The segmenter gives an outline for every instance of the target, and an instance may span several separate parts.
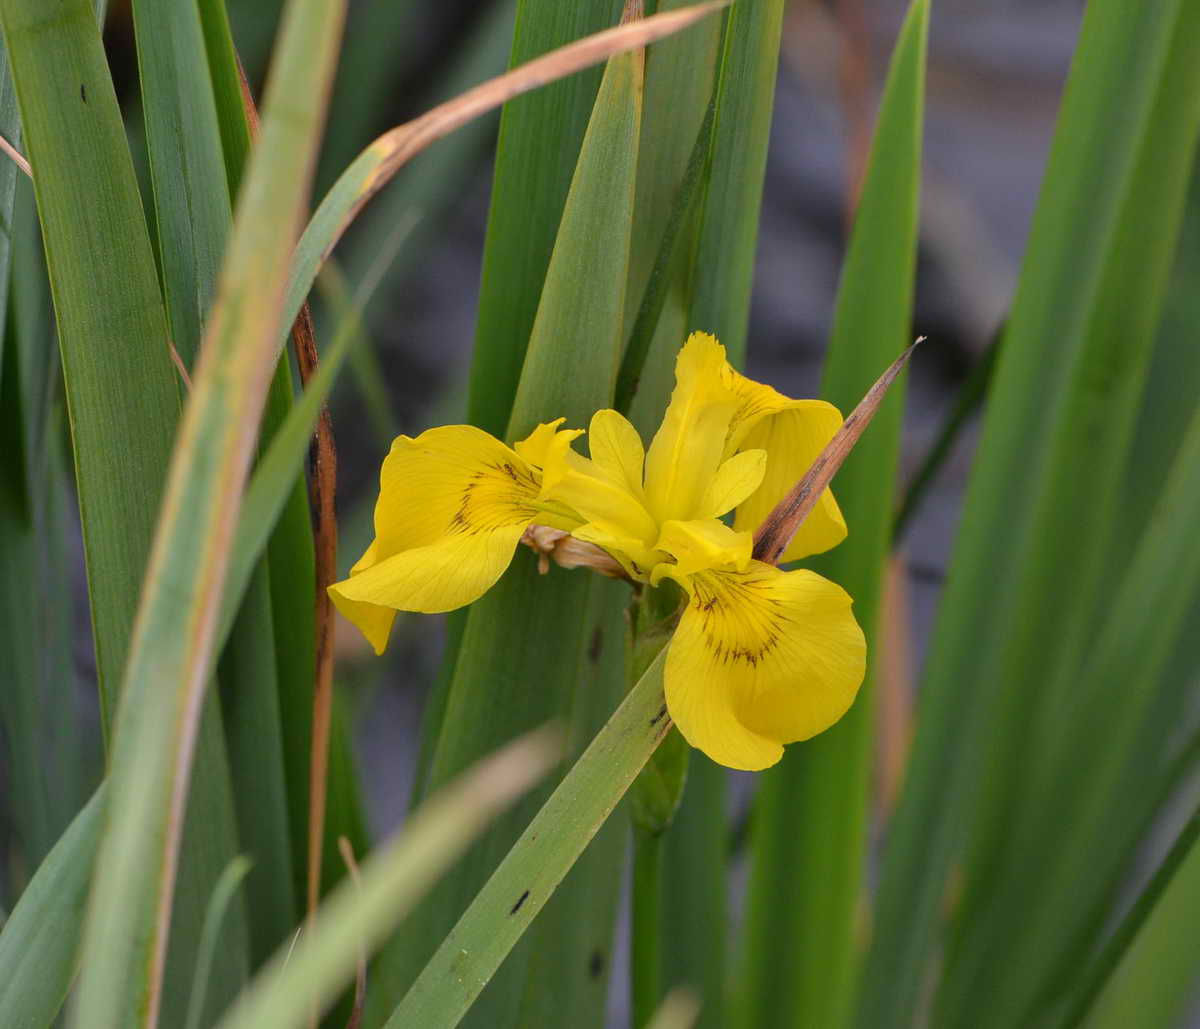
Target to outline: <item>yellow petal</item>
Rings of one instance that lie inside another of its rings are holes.
[[[570,531],[574,538],[601,548],[618,561],[631,578],[643,582],[650,582],[650,571],[669,558],[666,554],[647,545],[641,540],[617,532],[595,523],[588,523]]]
[[[736,398],[736,405],[730,423],[725,449],[727,456],[746,446],[745,438],[749,431],[763,419],[785,410],[801,402],[791,399],[768,385],[753,380],[729,366],[727,372],[729,385]]]
[[[597,462],[587,459],[567,447],[558,452],[548,451],[543,474],[542,499],[568,507],[601,532],[640,541],[642,545],[651,545],[657,534],[657,526],[638,495],[631,491],[620,471],[612,472]]]
[[[762,482],[766,471],[768,456],[765,450],[757,449],[743,451],[724,461],[707,488],[701,506],[701,517],[718,518],[742,503],[758,489]]]
[[[527,522],[494,526],[483,532],[453,531],[437,542],[427,546],[403,550],[330,587],[330,594],[337,606],[353,621],[363,605],[429,613],[449,611],[473,602],[496,582],[510,563],[517,544],[527,524]],[[356,622],[366,636],[369,626]]]
[[[402,435],[394,443],[381,469],[381,488],[374,515],[379,559],[383,560],[403,550],[430,545],[455,532],[477,535],[500,527],[529,524],[537,512],[535,504],[540,488],[540,478],[527,462],[507,446],[476,427],[463,425],[432,428],[414,439]]]
[[[381,652],[391,621],[382,609],[431,612],[450,610],[474,601],[503,573],[526,526],[539,514],[540,478],[535,469],[509,447],[471,425],[432,428],[415,439],[402,436],[395,441],[381,469],[381,488],[375,511],[376,539],[345,580],[329,588],[334,604]]]
[[[560,418],[551,422],[539,424],[527,438],[517,442],[514,446],[516,453],[531,465],[542,469],[547,463],[551,454],[559,453],[568,446],[570,442],[583,434],[583,430],[561,430],[559,428],[566,418]]]
[[[755,418],[748,431],[741,434],[741,445],[765,450],[767,454],[766,468],[760,487],[736,508],[735,528],[754,532],[774,507],[805,473],[842,424],[842,417],[834,406],[819,400],[789,400],[786,408]],[[823,552],[839,544],[847,535],[846,524],[831,490],[826,487],[781,559],[786,562]]]
[[[670,714],[687,741],[719,763],[737,769],[756,770],[775,764],[782,755],[783,744],[809,738],[834,724],[852,704],[865,672],[865,639],[851,612],[851,599],[840,587],[807,570],[785,572],[755,560],[742,572],[702,572],[693,577],[691,598],[671,642],[665,672],[666,699]]]
[[[638,432],[628,420],[615,410],[605,409],[598,412],[592,417],[589,428],[589,448],[592,461],[601,469],[616,480],[622,482],[631,494],[640,499],[643,495],[643,472],[645,457],[645,450]]]
[[[691,593],[691,578],[695,573],[709,569],[723,569],[744,570],[750,561],[753,542],[751,533],[735,531],[716,518],[689,521],[670,520],[664,525],[656,547],[675,558],[675,564],[661,564],[652,571],[651,584],[657,586],[664,576],[674,578]]]
[[[673,519],[688,520],[701,516],[705,494],[724,456],[724,445],[737,400],[729,386],[729,370],[724,348],[711,335],[694,332],[681,350],[676,363],[676,384],[662,423],[650,446],[646,460],[645,490],[648,509],[660,523]]]
[[[378,655],[384,653],[396,612],[392,609],[368,603],[355,602],[339,596],[335,587],[330,587],[330,596],[337,610],[360,631]],[[378,543],[375,539],[349,572],[352,576],[373,566],[378,560]]]

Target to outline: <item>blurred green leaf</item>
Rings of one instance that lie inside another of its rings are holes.
[[[373,137],[387,126],[380,123],[392,112],[398,90],[397,79],[413,68],[430,42],[429,10],[411,0],[362,0],[349,11],[339,63],[330,100],[328,125],[319,156],[315,188],[323,193],[342,170]]]
[[[76,955],[89,881],[103,817],[104,791],[102,786],[78,815],[38,868],[25,892],[0,931],[0,1011],[4,1012],[5,1024],[16,1029],[42,1029],[53,1024],[66,998],[77,966]]]
[[[17,178],[20,173],[14,161],[5,155],[0,161],[0,223],[5,229],[0,235],[0,327],[5,327],[7,320],[10,278],[9,270],[14,238],[13,228]],[[21,147],[20,122],[16,96],[10,75],[7,49],[0,42],[0,135],[15,148]],[[4,374],[6,366],[3,357],[9,333],[6,329],[0,336],[0,377]]]
[[[907,486],[895,517],[892,532],[893,547],[902,542],[906,531],[961,437],[964,429],[981,407],[991,384],[1001,337],[997,335],[992,339],[959,388],[952,409],[946,417],[933,444]]]
[[[603,824],[568,873],[528,933],[526,984],[516,1025],[550,1025],[560,1021],[577,1029],[603,1026],[615,951],[614,928],[623,884],[622,871],[628,844],[628,822],[621,807]],[[581,661],[569,712],[567,762],[577,759],[607,722],[625,694],[623,629],[629,594],[626,583],[614,581],[594,581],[584,622],[585,656]]]
[[[219,941],[221,924],[240,885],[252,867],[252,861],[243,855],[238,855],[228,865],[219,879],[208,902],[200,945],[198,949],[193,982],[187,1013],[186,1029],[200,1029],[209,979],[212,974],[213,962]]]
[[[124,663],[178,407],[177,375],[170,361],[167,329],[152,253],[113,88],[91,5],[83,0],[71,0],[48,18],[41,5],[16,1],[0,5],[28,144],[56,314],[74,447],[102,710],[110,725],[116,698],[114,685]],[[171,1004],[184,997],[191,978],[192,950],[203,914],[203,898],[234,850],[227,765],[217,722],[206,712],[192,797],[205,823],[187,822],[188,839],[201,834],[180,868],[177,945],[165,955]],[[236,991],[245,964],[237,919],[222,952],[221,981],[227,997]]]
[[[1134,7],[1101,0],[1088,8],[988,405],[988,414],[927,670],[907,782],[891,824],[859,1017],[862,1026],[909,1023],[921,988],[951,861],[961,842],[986,747],[993,747],[993,788],[982,798],[965,902],[972,913],[979,897],[996,898],[986,887],[1009,844],[1005,819],[1031,765],[1028,726],[1037,726],[1037,703],[1022,708],[1020,700],[1045,687],[1056,661],[1080,641],[1081,614],[1090,618],[1130,431],[1174,235],[1173,229],[1190,160],[1178,140],[1192,136],[1191,109],[1200,62],[1191,46],[1195,25],[1172,0]],[[1007,952],[1006,961],[987,965],[1005,984],[991,983],[988,1006],[970,1005],[972,1025],[1009,1021],[1036,978]],[[1031,944],[1028,907],[1021,903],[997,914]],[[950,973],[957,989],[967,982],[974,960],[955,968],[962,953],[952,955]]]
[[[161,1001],[161,955],[166,943],[173,872],[180,845],[177,807],[188,783],[190,753],[212,661],[212,630],[218,614],[228,552],[277,346],[278,330],[288,257],[301,224],[309,178],[344,11],[338,3],[297,0],[289,8],[268,91],[261,141],[247,175],[200,361],[172,462],[165,501],[142,599],[137,635],[126,673],[110,775],[110,809],[92,888],[75,1018],[91,1027],[154,1023]]]
[[[220,1022],[220,1029],[279,1029],[306,1024],[312,1006],[322,1008],[351,979],[359,952],[372,950],[462,849],[507,805],[545,774],[558,755],[553,733],[543,730],[520,739],[477,764],[422,805],[396,837],[363,864],[358,880],[344,882],[320,909],[313,927],[293,947],[287,942],[230,1013]]]
[[[223,724],[235,786],[234,799],[241,850],[251,860],[245,892],[252,968],[262,963],[296,924],[298,911],[289,827],[275,648],[271,613],[269,568],[261,561],[252,573],[240,612],[229,633],[218,667]]]
[[[3,363],[8,365],[0,379],[0,517],[0,603],[5,612],[0,622],[0,646],[10,670],[10,686],[0,692],[0,717],[7,749],[8,801],[16,845],[5,868],[14,897],[77,812],[97,780],[101,756],[99,742],[84,735],[73,658],[73,519],[69,511],[74,505],[66,445],[66,418],[59,390],[59,365],[51,323],[51,304],[30,182],[19,181],[12,222],[12,282]]]
[[[230,202],[223,166],[223,156],[201,25],[195,0],[134,0],[132,7],[158,238],[158,249],[171,338],[185,366],[191,367],[202,337],[231,220]]]
[[[872,678],[880,657],[880,600],[888,555],[904,399],[902,383],[892,389],[832,484],[850,531],[847,540],[829,554],[811,561],[813,567],[848,591],[868,641],[868,676],[850,712],[835,726],[814,739],[790,747],[779,766],[761,775],[753,825],[753,861],[742,972],[745,1006],[741,1014],[744,1026],[845,1025],[851,1009],[857,961],[856,921],[862,891],[873,752]],[[839,288],[821,395],[844,411],[852,411],[880,374],[910,342],[916,260],[929,2],[914,0],[893,51],[864,182]]]
[[[152,255],[115,96],[90,2],[65,0],[51,17],[34,0],[4,0],[0,7],[35,185],[57,321],[75,452],[102,707],[110,719],[125,655],[178,409],[177,376],[169,358],[167,328]],[[112,405],[115,396],[125,397],[126,403]]]
[[[1143,984],[1130,984],[1130,972],[1112,983],[1114,973],[1123,961],[1135,962],[1137,958],[1129,958],[1130,949],[1194,848],[1200,836],[1200,812],[1189,820],[1094,962],[1087,970],[1066,1015],[1059,1023],[1059,1029],[1074,1029],[1083,1023],[1102,991],[1109,989],[1110,1009],[1117,1006],[1110,999],[1124,992],[1140,992]],[[1166,940],[1169,960],[1186,951],[1190,932],[1171,933]],[[1163,971],[1164,961],[1156,954],[1153,964],[1154,1007],[1162,1002]],[[1194,978],[1197,963],[1184,958],[1181,970],[1185,990]],[[1177,1017],[1178,995],[1174,995],[1164,1005],[1169,1009],[1164,1024],[1174,1024]],[[1138,997],[1136,1010],[1143,1016],[1147,1010],[1146,998]]]
[[[1084,1024],[1090,1029],[1121,1029],[1135,1025],[1142,1029],[1167,1029],[1178,1026],[1190,1000],[1194,999],[1196,978],[1200,965],[1194,945],[1194,919],[1200,903],[1200,815],[1193,815],[1160,869],[1130,915],[1129,931],[1136,932],[1097,999],[1090,1018]]]
[[[691,312],[691,328],[712,333],[722,341],[736,365],[744,364],[752,279],[776,81],[784,0],[733,3],[726,15],[719,68],[712,158],[705,198],[702,229],[695,256],[695,297]]]
[[[1100,684],[1090,663],[1098,646],[1096,630],[1135,633],[1134,622],[1107,623],[1112,550],[1126,545],[1140,528],[1120,521],[1126,470],[1187,191],[1200,119],[1200,22],[1182,8],[1164,12],[1166,40],[1154,74],[1157,80],[1138,158],[1131,168],[1086,322],[1083,349],[1063,388],[1059,420],[1045,441],[1050,479],[1035,500],[1031,533],[1011,612],[1001,612],[1010,631],[995,671],[1003,685],[994,715],[992,760],[980,817],[1006,847],[993,854],[968,899],[940,1002],[947,1016],[984,1024],[968,1011],[969,982],[982,961],[989,966],[999,940],[1009,957],[993,984],[992,1025],[1018,1016],[1064,971],[1075,965],[1065,946],[1091,935],[1084,917],[1095,891],[1104,889],[1105,858],[1093,859],[1094,847],[1120,839],[1120,824],[1140,826],[1139,795],[1129,795],[1103,832],[1074,836],[1072,829],[1099,796],[1112,803],[1097,786],[1107,761],[1125,754],[1126,720],[1094,722],[1088,746],[1069,766],[1062,763],[1065,741],[1089,716],[1087,694]],[[1087,871],[1072,877],[1066,896],[1053,877],[1057,860],[1069,855]],[[1059,838],[1054,861],[1045,860],[1047,827]],[[1073,602],[1064,604],[1060,590],[1069,582]],[[1138,693],[1130,682],[1125,697]]]
[[[204,330],[232,217],[222,143],[199,10],[193,0],[174,0],[167,4],[135,0],[133,10],[162,276],[173,341],[184,365],[193,366]],[[281,824],[286,829],[286,793],[282,775],[281,738],[270,599],[265,564],[256,572],[257,588],[249,591],[222,667],[224,723],[229,744],[239,836],[254,857],[255,869],[246,895],[254,956],[264,957],[295,922],[295,904],[291,890],[292,860],[286,837],[276,833]],[[202,899],[220,885],[216,863],[198,888],[179,891]],[[223,983],[231,977],[222,964],[225,947],[217,949],[216,983]],[[208,916],[196,905],[193,915],[196,931],[207,930]],[[231,840],[225,852],[214,855],[218,864],[230,862],[237,847]],[[196,955],[189,947],[182,974],[188,976]],[[218,989],[214,997],[222,1006],[233,994]],[[196,1009],[194,1001],[189,1004],[188,1019]]]
[[[292,896],[304,896],[306,876],[313,690],[315,671],[315,554],[307,484],[299,457],[290,465],[291,479],[281,478],[270,486],[278,494],[259,529],[270,530],[269,541],[259,536],[249,552],[236,540],[226,589],[226,603],[219,640],[223,640],[232,614],[252,567],[251,560],[260,558],[264,541],[267,549],[265,568],[252,574],[269,578],[269,604],[274,640],[276,700],[284,766],[284,781],[291,846]],[[224,0],[198,0],[231,194],[238,193],[250,147],[250,129]],[[357,783],[341,779],[348,767],[330,764],[325,824],[325,850],[334,849],[338,835],[347,835],[357,853],[366,850],[366,830],[358,810]],[[287,354],[278,361],[263,414],[261,437],[274,443],[293,407],[293,381]],[[322,862],[323,889],[340,877],[340,864]],[[344,725],[332,727],[331,750],[343,746]],[[272,703],[265,696],[254,703],[259,713],[270,716]],[[320,408],[315,404],[307,425],[305,448]],[[274,823],[274,800],[263,797],[268,808],[264,823]],[[273,748],[268,741],[259,755],[245,754],[263,760]],[[247,510],[255,494],[253,482],[247,493]],[[255,817],[253,812],[243,808],[243,820]],[[254,479],[262,479],[263,457]],[[271,875],[260,860],[260,875]],[[269,721],[262,728],[274,731]]]
[[[662,688],[665,651],[640,680],[532,820],[447,937],[387,1023],[393,1029],[411,1025],[452,1027],[458,1024],[479,993],[535,917],[598,828],[610,814],[672,724],[667,717]]]
[[[601,69],[595,67],[506,104],[501,115],[477,318],[476,348],[472,363],[468,421],[498,436],[508,425],[552,250],[601,78]],[[509,68],[616,23],[622,8],[621,0],[593,0],[567,5],[550,0],[519,0]]]

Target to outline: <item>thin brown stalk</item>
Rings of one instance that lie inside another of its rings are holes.
[[[914,349],[925,337],[920,337],[891,365],[871,388],[796,485],[776,506],[755,532],[753,557],[770,565],[777,563],[801,525],[872,419],[889,388],[905,366]]]
[[[306,883],[306,918],[311,926],[319,901],[325,817],[327,805],[328,751],[331,719],[333,656],[333,612],[327,589],[336,578],[337,529],[335,512],[336,452],[328,408],[322,408],[310,452],[309,496],[314,525],[315,569],[315,666],[310,766]],[[318,355],[310,305],[305,301],[292,328],[291,337],[302,384],[306,385],[317,369]],[[244,69],[239,58],[238,66],[244,107],[252,140],[257,136],[259,117]]]
[[[871,97],[870,41],[861,0],[836,0],[836,17],[841,33],[841,48],[838,74],[840,91],[847,133],[845,218],[847,234],[852,228],[870,151],[873,128]]]
[[[24,172],[26,176],[32,179],[32,174],[31,167],[27,159],[4,137],[0,134],[0,151],[2,151]]]
[[[337,526],[335,512],[336,454],[328,408],[323,408],[318,420],[316,433],[310,451],[311,470],[309,492],[314,521],[315,567],[315,664],[309,794],[307,893],[307,912],[310,922],[314,918],[319,900],[322,848],[327,801],[328,760],[332,699],[333,649],[333,611],[327,589],[336,579]],[[306,385],[316,370],[318,358],[309,305],[304,304],[292,333],[302,383]]]
[[[183,382],[186,388],[190,393],[192,386],[190,375],[186,366],[173,342],[168,339],[168,345],[171,359]]]

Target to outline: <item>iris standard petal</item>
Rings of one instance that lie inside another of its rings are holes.
[[[715,518],[722,516],[742,503],[758,489],[762,482],[766,471],[768,456],[765,450],[757,449],[743,451],[724,461],[707,488],[701,504],[700,517]]]
[[[592,461],[607,474],[624,484],[630,493],[640,500],[644,498],[643,481],[645,449],[637,430],[623,415],[613,409],[604,409],[596,413],[591,420],[588,434],[589,450]]]
[[[551,422],[539,424],[528,437],[515,443],[514,448],[517,454],[532,466],[543,468],[554,456],[563,452],[573,440],[584,434],[582,429],[561,430],[560,427],[566,418],[560,418]]]
[[[549,453],[543,472],[542,499],[567,506],[602,533],[640,541],[643,546],[652,544],[657,532],[656,523],[638,496],[632,492],[619,472],[611,473],[603,466],[569,449],[565,449],[558,453]]]
[[[376,539],[347,579],[330,587],[330,594],[339,610],[360,628],[379,651],[386,642],[383,614],[373,608],[430,612],[450,610],[474,601],[503,573],[526,526],[539,514],[540,477],[524,458],[488,434],[472,426],[445,426],[426,431],[414,439],[402,435],[394,442],[381,470],[381,488],[375,511]]]
[[[751,533],[735,531],[716,518],[685,521],[672,520],[664,524],[656,547],[675,559],[675,564],[661,564],[652,571],[651,584],[657,586],[665,576],[673,578],[690,593],[693,589],[692,578],[696,572],[714,569],[745,570],[751,559],[753,542]]]
[[[784,409],[759,418],[743,436],[741,445],[765,450],[768,456],[762,483],[737,509],[734,523],[736,528],[754,531],[766,518],[777,504],[806,472],[843,423],[840,412],[830,404],[815,400],[794,400]],[[846,523],[831,490],[826,487],[780,560],[787,562],[826,551],[840,543],[847,535]]]
[[[693,333],[679,353],[676,363],[676,384],[662,423],[649,448],[646,460],[645,488],[647,507],[660,523],[673,519],[687,520],[700,516],[704,496],[722,460],[724,444],[737,401],[728,384],[729,374],[724,348],[709,334]]]
[[[693,577],[691,595],[670,645],[664,674],[669,713],[689,743],[728,767],[755,771],[779,761],[783,744],[811,737],[838,721],[853,701],[865,672],[865,639],[851,612],[851,599],[840,587],[807,570],[787,572],[753,561],[743,572],[701,572]]]

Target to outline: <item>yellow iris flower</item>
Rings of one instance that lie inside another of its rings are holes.
[[[664,687],[669,714],[689,743],[727,767],[757,771],[779,761],[784,744],[809,738],[835,723],[851,705],[865,672],[865,641],[845,590],[809,570],[786,571],[753,559],[752,532],[803,474],[841,426],[841,413],[824,401],[791,399],[734,371],[714,337],[694,332],[677,357],[675,388],[661,425],[647,451],[632,424],[615,410],[596,412],[588,429],[589,458],[571,448],[583,431],[561,429],[562,419],[542,425],[512,448],[471,426],[446,426],[396,440],[383,465],[375,521],[376,538],[345,580],[329,588],[335,605],[382,654],[396,611],[444,612],[473,602],[498,580],[530,527],[545,526],[606,552],[632,580],[654,587],[669,577],[680,585],[688,597],[668,649]],[[846,537],[845,521],[827,488],[782,557],[787,562],[827,550]],[[720,520],[733,510],[732,526]]]

